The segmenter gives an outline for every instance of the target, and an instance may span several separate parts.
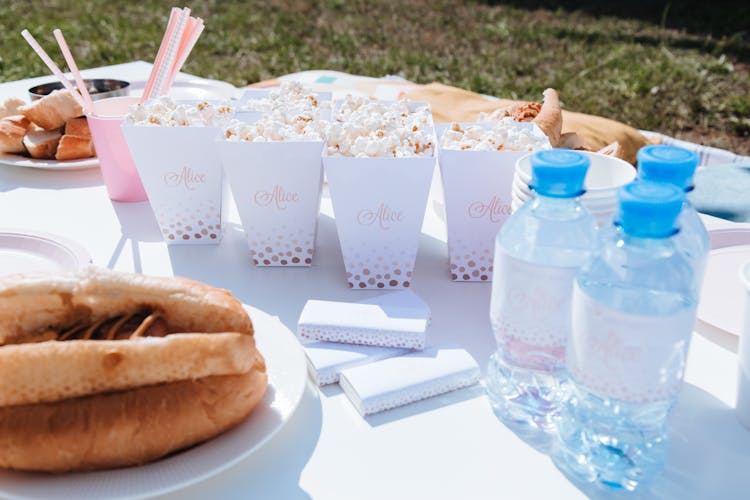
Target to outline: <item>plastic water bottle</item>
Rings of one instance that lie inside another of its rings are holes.
[[[490,317],[498,348],[491,358],[487,373],[486,388],[495,413],[506,423],[532,432],[553,430],[559,414],[559,406],[566,396],[564,381],[564,355],[570,328],[571,298],[575,273],[589,256],[595,241],[596,221],[580,202],[585,178],[590,162],[586,156],[573,151],[548,150],[536,153],[531,157],[533,197],[508,218],[496,238],[493,267],[494,273]]]
[[[640,179],[673,184],[687,193],[694,189],[693,177],[700,160],[694,152],[674,146],[660,145],[652,145],[640,149],[637,154]],[[710,242],[708,234],[697,212],[686,197],[678,221],[680,232],[675,236],[679,241],[678,246],[687,254],[695,269],[695,275],[694,285],[699,295],[705,271],[708,253],[710,249]]]
[[[680,245],[677,222],[685,198],[681,190],[671,184],[637,181],[620,188],[616,231],[603,232],[593,256],[580,270],[574,287],[571,336],[566,355],[566,366],[571,379],[571,396],[563,406],[553,458],[562,470],[581,481],[630,490],[654,477],[666,462],[668,443],[667,417],[681,386],[688,347],[695,319],[697,296],[693,287],[693,266]]]

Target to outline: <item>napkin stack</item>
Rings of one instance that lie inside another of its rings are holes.
[[[359,413],[363,416],[399,406],[474,384],[479,380],[480,370],[475,360],[463,349],[442,347],[424,350],[426,343],[426,332],[430,323],[430,308],[411,290],[390,293],[356,303],[310,300],[306,304],[298,321],[298,334],[303,338],[314,342],[304,345],[309,371],[314,381],[321,386],[338,382]]]

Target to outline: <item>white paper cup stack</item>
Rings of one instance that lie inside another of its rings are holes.
[[[636,176],[636,170],[632,165],[618,158],[597,153],[589,152],[580,152],[589,158],[591,162],[585,181],[585,193],[581,198],[581,202],[592,214],[600,225],[613,215],[617,207],[617,191],[619,187],[634,180]],[[512,210],[516,211],[524,203],[532,198],[532,191],[530,187],[532,170],[530,161],[531,153],[521,158],[516,162],[514,176],[512,184]]]
[[[741,268],[740,278],[744,285],[745,290],[744,311],[744,319],[742,331],[740,337],[738,353],[738,388],[736,406],[736,411],[739,421],[750,430],[750,262],[748,262]]]

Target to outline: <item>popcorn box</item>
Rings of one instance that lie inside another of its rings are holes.
[[[321,155],[324,147],[324,141],[296,142],[233,142],[220,139],[218,145],[220,155],[246,235],[253,263],[257,266],[310,266],[313,258],[318,216],[321,201],[322,173]]]
[[[360,158],[323,156],[323,161],[328,183],[349,287],[360,289],[386,289],[405,288],[410,286],[431,181],[436,161],[436,157],[388,158]]]
[[[219,127],[194,127],[140,126],[125,122],[121,127],[166,244],[218,244],[222,236],[222,167],[215,140],[219,132]]]
[[[445,201],[449,256],[451,277],[453,281],[465,281],[488,282],[492,280],[494,245],[495,236],[512,212],[512,185],[516,161],[529,151],[484,151],[444,149],[441,144],[439,151],[439,162]],[[544,136],[543,132],[533,123],[517,123],[518,127]],[[463,127],[476,125],[486,129],[492,128],[490,123],[461,124]]]

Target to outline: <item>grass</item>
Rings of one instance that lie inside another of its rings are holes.
[[[750,39],[747,30],[750,8],[743,2],[712,2],[705,8],[697,1],[659,7],[658,2],[645,2],[655,8],[630,11],[631,2],[489,2],[437,0],[330,0],[319,2],[297,0],[253,2],[211,0],[191,3],[195,13],[205,19],[207,27],[184,71],[241,85],[295,71],[324,68],[374,76],[396,74],[420,83],[438,81],[497,96],[539,100],[544,87],[557,87],[567,109],[607,116],[637,126],[750,155]],[[54,44],[51,32],[56,26],[63,29],[81,68],[136,60],[152,60],[160,42],[170,6],[176,3],[159,1],[113,2],[36,0],[33,11],[25,1],[5,0],[0,11],[0,82],[46,74],[47,70],[18,34],[26,27],[51,51]]]

